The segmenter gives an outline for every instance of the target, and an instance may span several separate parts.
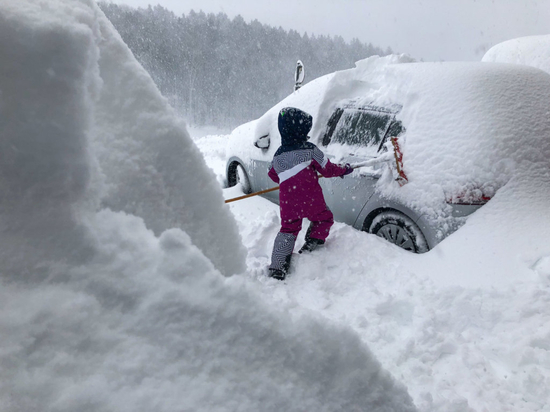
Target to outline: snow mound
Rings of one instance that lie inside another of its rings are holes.
[[[91,230],[99,245],[94,259],[85,266],[63,266],[50,271],[48,280],[24,286],[18,282],[3,283],[0,293],[0,328],[3,338],[1,346],[0,401],[3,411],[160,411],[202,410],[215,411],[303,411],[365,410],[409,412],[415,409],[404,387],[398,384],[385,372],[357,336],[345,327],[329,325],[325,319],[316,319],[293,307],[269,308],[241,277],[223,278],[191,243],[189,237],[178,229],[170,229],[157,238],[137,218],[103,210],[90,223]]]
[[[531,66],[542,70],[550,74],[550,35],[540,35],[538,36],[530,36],[513,39],[495,45],[486,52],[482,59],[483,62],[492,62],[511,63]]]
[[[221,191],[185,131],[93,1],[53,0],[48,2],[12,1],[0,4],[0,182],[0,336],[0,410],[5,411],[197,411],[362,410],[407,412],[416,410],[405,388],[385,372],[354,332],[290,306],[269,307],[242,276],[222,277],[220,270],[231,273],[239,268],[241,248],[235,224],[223,206]]]
[[[20,190],[31,208],[39,203],[52,217],[48,224],[60,225],[52,215],[61,213],[59,202],[68,198],[76,202],[77,191],[89,183],[96,195],[92,202],[140,216],[157,235],[170,227],[180,227],[190,234],[194,242],[225,275],[243,272],[245,253],[234,220],[223,203],[223,197],[211,171],[186,131],[185,126],[158,91],[151,78],[137,62],[107,18],[99,18],[101,11],[87,12],[92,2],[75,2],[72,15],[76,19],[73,38],[60,40],[57,28],[63,27],[66,10],[50,4],[42,6],[50,18],[42,18],[39,7],[26,2],[7,2],[3,16],[6,22],[4,39],[14,38],[13,43],[4,42],[4,64],[2,68],[6,84],[3,94],[13,93],[14,104],[5,110],[21,110],[4,119],[6,129],[16,128],[22,117],[35,111],[39,114],[45,111],[44,116],[35,116],[5,141],[3,168],[17,168],[24,162],[34,164],[27,170],[35,176],[20,175],[14,189],[4,190],[2,195],[11,198],[14,191]],[[35,33],[13,34],[11,20],[22,14],[20,18],[41,31],[35,40]],[[59,154],[59,165],[71,164],[70,174],[63,176],[62,166],[52,178],[45,170],[51,167],[49,153]],[[93,174],[77,155],[82,151],[92,155],[101,172]],[[27,147],[36,134],[41,134],[34,153]],[[17,92],[24,89],[27,78],[31,79],[30,94]],[[22,73],[15,81],[8,80],[13,72]],[[45,200],[45,196],[58,199],[55,205]],[[87,129],[76,130],[83,122],[87,122]],[[28,221],[27,226],[37,228],[40,224]],[[79,110],[75,115],[70,109],[74,103]],[[64,120],[55,123],[47,117]],[[89,139],[89,148],[84,141],[86,135]],[[27,112],[20,107],[28,103]],[[71,94],[66,92],[67,87],[75,91]],[[19,50],[29,50],[24,55]]]
[[[181,227],[192,237],[193,241],[223,274],[241,273],[244,268],[245,252],[233,219],[227,208],[222,206],[223,196],[211,170],[206,166],[203,158],[187,132],[184,124],[161,95],[147,72],[141,67],[109,21],[105,17],[97,19],[100,56],[98,63],[103,85],[96,106],[95,119],[92,144],[105,177],[105,189],[101,204],[114,210],[120,210],[140,216],[157,235],[170,227]]]

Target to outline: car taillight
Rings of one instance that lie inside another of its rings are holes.
[[[473,190],[469,190],[459,194],[455,194],[451,196],[447,196],[447,203],[459,205],[483,205],[487,203],[492,197],[487,195],[477,188]]]

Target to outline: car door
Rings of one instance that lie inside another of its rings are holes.
[[[252,160],[252,167],[256,184],[256,191],[260,191],[272,188],[278,186],[278,184],[272,181],[268,174],[272,162],[265,159],[263,160]],[[262,196],[278,204],[279,202],[279,191],[277,190],[263,194]]]
[[[323,138],[324,149],[331,160],[337,159],[339,163],[358,163],[373,159],[380,155],[383,148],[383,144],[391,124],[395,117],[395,109],[390,109],[372,106],[357,107],[353,106],[336,109],[328,122],[326,132]],[[360,168],[344,178],[323,179],[319,180],[324,191],[327,204],[332,211],[336,220],[355,226],[357,218],[362,209],[374,193],[377,182],[382,173],[383,163],[373,166]]]

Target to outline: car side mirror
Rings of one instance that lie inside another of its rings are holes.
[[[261,149],[268,149],[270,145],[270,139],[269,135],[265,135],[260,137],[254,142],[254,146]]]

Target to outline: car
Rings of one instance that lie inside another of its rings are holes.
[[[495,45],[488,50],[483,57],[481,61],[488,62],[494,62],[520,64],[537,68],[550,74],[550,35],[536,35],[511,39]]]
[[[548,79],[523,67],[480,62],[416,63],[406,56],[374,57],[358,62],[355,68],[323,76],[303,86],[280,102],[258,119],[238,127],[228,136],[226,178],[229,187],[240,183],[245,194],[277,187],[267,175],[274,153],[280,145],[280,137],[277,127],[277,114],[282,107],[296,107],[311,114],[315,120],[309,137],[334,163],[371,164],[344,178],[320,179],[326,201],[336,220],[381,237],[402,248],[415,253],[427,252],[462,226],[473,213],[488,202],[513,175],[514,161],[507,155],[513,151],[514,133],[530,133],[529,116],[539,110],[542,117],[546,109],[519,110],[515,98],[528,103],[541,84],[548,86]],[[273,202],[278,203],[278,190],[262,195]]]

